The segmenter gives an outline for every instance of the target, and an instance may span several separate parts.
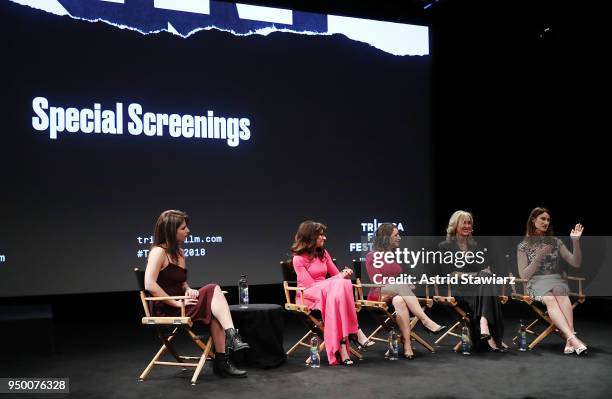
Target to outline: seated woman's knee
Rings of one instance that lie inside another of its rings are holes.
[[[398,295],[393,297],[392,302],[393,305],[396,310],[405,310],[406,308],[406,304],[402,297]]]
[[[552,290],[552,294],[557,297],[567,297],[567,290],[563,287],[559,286],[555,286]]]

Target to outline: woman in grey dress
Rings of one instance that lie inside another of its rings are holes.
[[[569,288],[559,269],[559,257],[563,258],[570,266],[577,268],[581,267],[582,256],[579,241],[583,231],[583,226],[577,223],[570,234],[573,249],[571,253],[561,240],[553,236],[550,226],[550,212],[547,208],[536,207],[530,214],[527,222],[525,239],[517,246],[517,257],[519,273],[521,278],[528,280],[527,290],[536,300],[545,303],[549,315],[557,328],[563,333],[566,338],[565,354],[573,354],[582,355],[586,354],[587,348],[585,344],[577,338],[573,323],[573,309],[569,296]]]

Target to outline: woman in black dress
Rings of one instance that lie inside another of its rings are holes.
[[[182,246],[189,234],[188,224],[189,220],[186,213],[176,210],[166,210],[158,218],[154,233],[154,242],[149,253],[145,275],[145,288],[152,296],[185,296],[189,297],[185,302],[186,315],[191,317],[193,321],[200,321],[209,326],[214,343],[215,353],[214,372],[222,376],[239,377],[246,377],[247,373],[235,367],[226,351],[236,351],[249,348],[248,344],[244,342],[235,330],[227,302],[218,284],[209,284],[197,290],[190,288],[186,281],[187,273],[185,258]],[[180,314],[181,302],[177,300],[167,300],[162,303],[156,302],[152,310],[156,316],[176,316]]]
[[[472,337],[479,337],[473,341],[475,349],[486,349],[496,352],[503,352],[502,338],[504,329],[502,311],[496,286],[492,285],[476,285],[460,284],[454,287],[453,295],[457,298],[459,305],[470,317],[470,326]],[[448,223],[446,240],[439,244],[439,250],[444,252],[449,251],[453,253],[461,252],[466,253],[471,252],[475,254],[479,252],[484,262],[476,262],[461,264],[456,263],[452,264],[442,263],[443,272],[452,276],[466,274],[474,276],[488,276],[492,275],[490,265],[486,258],[486,254],[472,236],[473,228],[473,217],[471,213],[459,210],[453,213]]]

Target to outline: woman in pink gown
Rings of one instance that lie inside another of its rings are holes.
[[[349,279],[353,270],[346,268],[340,273],[328,252],[324,249],[326,225],[311,221],[306,221],[300,224],[291,249],[293,255],[293,265],[297,275],[298,286],[306,288],[304,292],[304,304],[310,308],[320,310],[324,323],[324,339],[329,365],[338,364],[336,354],[339,353],[343,365],[352,365],[347,348],[347,338],[357,336],[357,340],[361,346],[368,347],[373,344],[359,329],[355,307],[352,284]],[[297,302],[301,296],[298,292]]]

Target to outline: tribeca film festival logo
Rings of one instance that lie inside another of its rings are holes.
[[[127,124],[127,130],[132,136],[162,137],[167,134],[173,138],[226,140],[229,147],[237,147],[241,141],[248,141],[251,136],[251,122],[249,118],[227,117],[215,116],[213,111],[209,110],[203,115],[193,115],[185,114],[144,112],[141,104],[132,103],[127,106],[127,113],[129,120]],[[39,132],[48,130],[49,138],[55,141],[58,137],[58,133],[70,133],[122,135],[126,127],[124,123],[124,107],[122,102],[116,102],[114,109],[102,109],[101,104],[94,103],[93,108],[85,108],[50,106],[47,97],[35,97],[32,102],[32,110],[37,115],[32,117],[32,127]]]
[[[372,222],[364,222],[360,223],[361,228],[361,232],[367,235],[368,242],[353,242],[349,243],[349,252],[365,252],[373,250],[373,244],[371,241],[375,233],[378,228],[384,222],[379,222],[375,217]],[[401,222],[393,223],[393,225],[399,230],[400,234],[404,232],[404,228]]]

